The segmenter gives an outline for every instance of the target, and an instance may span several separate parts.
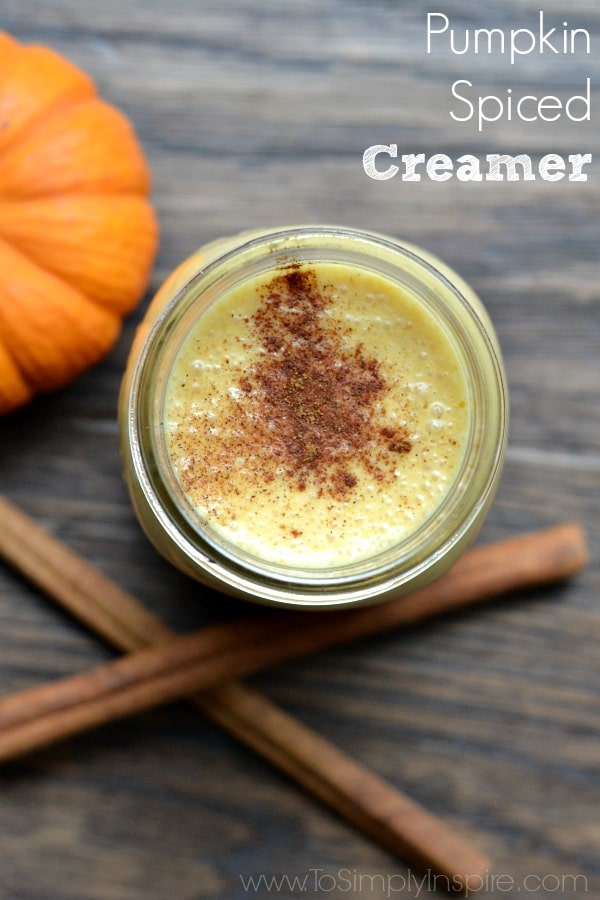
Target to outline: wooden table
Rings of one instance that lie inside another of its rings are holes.
[[[505,476],[479,540],[493,540],[574,517],[588,525],[592,562],[580,577],[560,587],[510,598],[401,633],[320,654],[251,679],[268,696],[445,819],[492,857],[497,881],[486,885],[485,897],[587,897],[600,895],[598,610],[598,514],[600,493],[599,120],[537,124],[502,121],[479,132],[473,123],[452,121],[450,85],[467,78],[476,92],[570,96],[598,77],[597,55],[532,53],[511,63],[499,54],[454,55],[438,36],[433,54],[425,53],[426,4],[359,0],[255,0],[129,0],[56,0],[51,4],[0,0],[0,24],[21,40],[48,43],[93,74],[103,95],[130,114],[150,159],[163,237],[151,289],[185,256],[207,239],[251,226],[323,221],[378,229],[425,246],[456,268],[484,298],[504,349],[512,402],[512,429]],[[100,730],[5,767],[0,774],[0,897],[21,900],[181,900],[254,896],[417,897],[416,876],[182,703]],[[70,388],[34,404],[0,423],[0,491],[182,632],[240,611],[242,605],[215,595],[206,596],[159,558],[139,531],[120,476],[115,409],[118,386],[137,317],[132,316],[112,354]],[[3,694],[90,667],[115,655],[4,566],[0,571],[0,681]],[[597,153],[586,181],[491,182],[372,180],[362,171],[362,153],[370,145],[391,143],[403,153],[529,153],[536,164],[544,154]],[[458,39],[467,27],[536,27],[540,3],[499,1],[486,8],[457,0],[447,10]],[[597,42],[600,8],[583,0],[567,5],[551,0],[544,5],[547,23],[586,28]],[[244,889],[244,880],[264,874],[303,879],[294,887]],[[420,887],[420,897],[440,895],[431,881]]]

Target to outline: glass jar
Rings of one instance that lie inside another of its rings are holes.
[[[423,250],[379,234],[329,226],[303,226],[268,232],[250,232],[208,244],[183,263],[160,288],[135,336],[121,389],[119,419],[124,473],[136,515],[151,542],[174,566],[213,589],[245,599],[271,605],[319,609],[380,601],[415,589],[438,577],[452,564],[477,533],[496,490],[503,465],[507,435],[507,395],[501,355],[491,322],[477,296],[455,272]],[[221,297],[257,276],[326,262],[381,276],[399,287],[428,313],[452,345],[466,383],[468,418],[464,454],[444,498],[418,526],[392,545],[367,557],[331,565],[288,564],[249,552],[217,533],[206,520],[191,507],[174,472],[165,443],[165,397],[170,373],[189,331]]]

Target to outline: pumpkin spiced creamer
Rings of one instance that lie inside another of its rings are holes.
[[[378,236],[340,229],[305,228],[270,234],[204,251],[217,256],[202,268],[202,257],[171,278],[152,308],[132,355],[122,394],[125,471],[139,518],[156,546],[181,569],[212,586],[249,599],[302,606],[326,606],[380,599],[436,577],[473,536],[493,493],[503,454],[506,416],[501,366],[493,333],[477,298],[467,301],[440,272],[410,250]]]
[[[197,321],[177,356],[166,393],[165,426],[169,458],[184,494],[195,512],[231,543],[263,559],[310,568],[346,564],[388,549],[420,525],[442,501],[461,463],[469,430],[465,379],[453,349],[433,319],[391,283],[378,276],[337,264],[320,264],[267,274],[226,294]]]

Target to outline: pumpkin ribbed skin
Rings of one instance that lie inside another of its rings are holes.
[[[62,387],[106,354],[119,334],[122,318],[135,307],[145,290],[156,251],[158,230],[155,214],[149,202],[150,172],[132,127],[125,115],[99,98],[91,78],[55,52],[42,46],[24,46],[0,31],[0,415],[21,406],[37,394]]]

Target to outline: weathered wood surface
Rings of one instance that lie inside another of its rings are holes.
[[[104,96],[126,109],[138,129],[152,166],[163,239],[151,289],[186,255],[205,240],[257,224],[323,221],[381,229],[425,246],[457,268],[481,294],[495,322],[505,355],[512,398],[511,443],[503,482],[480,539],[494,539],[576,517],[588,526],[592,560],[585,573],[566,586],[513,598],[412,630],[319,655],[255,678],[253,682],[283,706],[449,821],[493,858],[495,873],[515,880],[486,885],[485,897],[591,897],[600,895],[598,528],[600,484],[599,136],[597,110],[588,124],[493,125],[483,133],[449,119],[450,84],[468,77],[485,92],[577,93],[587,75],[598,81],[597,56],[529,56],[512,68],[504,58],[425,54],[425,5],[417,2],[184,0],[54,0],[53,4],[0,0],[0,26],[24,40],[49,43],[94,75]],[[434,885],[403,884],[409,871],[182,704],[115,725],[4,768],[0,773],[0,897],[21,900],[179,900],[247,897],[242,880],[263,873],[306,879],[304,887],[257,890],[254,896],[438,896]],[[136,527],[120,476],[115,415],[117,389],[137,317],[133,315],[112,355],[71,387],[0,423],[0,490],[181,631],[238,611],[240,605],[213,595],[199,600],[197,588],[159,559]],[[4,693],[85,668],[113,655],[4,566],[0,571],[0,690]],[[587,183],[375,183],[361,171],[362,151],[371,144],[397,142],[403,152],[558,153],[597,152]],[[531,26],[541,8],[531,0],[478,5],[456,0],[445,9],[456,27]],[[588,29],[597,44],[600,7],[584,0],[567,5],[551,0],[543,5],[547,18]]]

